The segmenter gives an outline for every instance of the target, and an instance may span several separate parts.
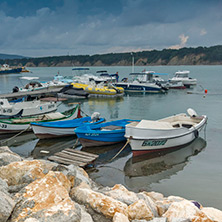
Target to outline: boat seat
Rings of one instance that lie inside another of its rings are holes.
[[[108,125],[110,126],[101,127],[101,130],[105,131],[106,130],[118,130],[124,128],[122,126]]]
[[[136,127],[139,128],[157,129],[170,129],[174,127],[168,122],[163,122],[148,120],[141,120],[137,125]]]

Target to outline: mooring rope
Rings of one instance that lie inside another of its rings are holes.
[[[109,162],[113,161],[122,151],[129,143],[130,142],[129,138],[128,138],[125,144],[119,151]]]
[[[13,139],[25,132],[31,128],[31,125],[28,126],[30,127],[28,127],[24,130],[13,136],[6,140],[0,142],[1,145],[8,142]]]
[[[77,138],[75,143],[72,148],[74,148],[72,149],[76,148],[77,144],[78,146],[79,139]]]

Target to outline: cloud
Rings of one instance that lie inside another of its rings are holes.
[[[208,32],[204,29],[201,29],[200,34],[202,36],[206,35],[207,33]]]
[[[168,48],[173,49],[179,49],[185,47],[187,42],[189,38],[189,36],[184,36],[186,35],[182,34],[179,36],[180,40],[180,44],[171,46]]]
[[[47,1],[39,0],[22,0],[18,1],[10,0],[0,2],[0,18],[1,22],[0,31],[0,48],[2,53],[18,54],[28,56],[38,56],[61,55],[67,54],[68,51],[70,55],[105,53],[112,52],[120,52],[169,48],[178,48],[186,46],[209,46],[218,44],[222,44],[222,40],[220,37],[222,34],[221,26],[222,18],[221,14],[222,8],[220,1],[216,0],[190,0],[186,1],[170,0],[165,1],[159,0],[115,0],[111,1],[97,0],[51,0]],[[180,40],[178,45],[178,35]]]

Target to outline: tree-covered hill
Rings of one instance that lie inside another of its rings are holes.
[[[172,49],[164,49],[160,51],[156,50],[136,52],[122,53],[116,53],[89,55],[63,56],[56,56],[36,58],[5,59],[5,60],[0,59],[0,64],[7,63],[12,66],[18,65],[23,66],[33,67],[40,66],[38,67],[65,66],[118,66],[131,65],[132,63],[132,56],[134,57],[135,65],[199,65],[222,65],[222,45],[217,45],[219,46],[205,47],[190,48]]]

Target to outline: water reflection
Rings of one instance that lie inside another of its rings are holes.
[[[158,183],[160,180],[168,178],[173,175],[182,170],[186,166],[189,161],[189,158],[196,155],[203,150],[206,146],[206,141],[201,138],[197,138],[197,139],[187,146],[186,146],[175,151],[168,152],[162,153],[157,153],[149,154],[143,157],[131,158],[127,161],[124,168],[125,176],[125,183],[127,187],[136,190],[140,188],[146,188],[152,183]]]
[[[72,136],[70,137],[59,138],[55,138],[44,140],[39,140],[34,148],[31,153],[31,156],[35,159],[46,159],[50,156],[57,152],[59,152],[65,149],[66,148],[70,148],[74,146],[76,142],[76,137]]]
[[[125,144],[125,142],[122,142],[120,143],[107,146],[92,147],[92,148],[89,147],[85,148],[85,147],[81,149],[83,151],[99,155],[99,156],[95,162],[95,165],[102,165],[107,163],[111,163],[115,160],[123,157],[129,155],[127,154],[131,153],[131,149],[129,145],[117,156],[113,159],[115,156]]]
[[[14,152],[18,154],[23,157],[29,157],[34,147],[38,140],[35,135],[31,132],[27,132],[25,133],[20,134],[22,135],[13,134],[15,135],[11,134],[2,135],[0,136],[0,140],[1,146],[9,146],[10,149]]]

